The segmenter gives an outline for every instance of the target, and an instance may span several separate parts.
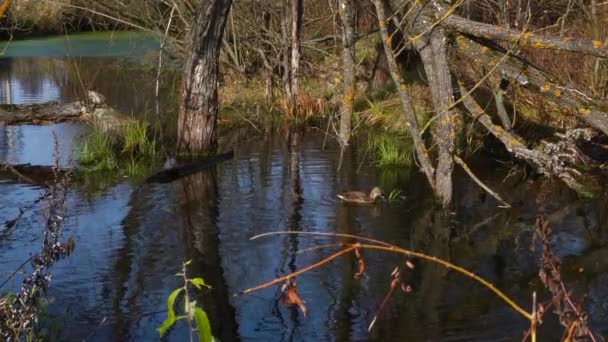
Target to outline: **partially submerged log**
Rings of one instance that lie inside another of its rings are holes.
[[[201,171],[217,164],[223,161],[229,160],[233,158],[235,152],[231,151],[226,153],[220,154],[209,158],[193,161],[163,170],[153,175],[146,179],[145,183],[168,183],[178,179]]]
[[[0,164],[0,179],[7,179],[18,182],[27,183],[33,185],[46,187],[53,183],[57,177],[62,177],[71,170],[64,168],[55,168],[54,166],[23,164],[14,165],[6,164]]]
[[[65,122],[82,121],[85,116],[86,111],[84,107],[78,102],[66,104],[60,104],[56,102],[49,102],[41,104],[22,105],[6,104],[0,104],[0,126],[17,125],[23,125],[27,124],[40,125]]]
[[[505,130],[500,126],[493,123],[491,118],[475,100],[469,94],[462,98],[463,103],[471,117],[479,122],[496,138],[503,143],[504,147],[517,158],[523,160],[533,167],[540,173],[550,177],[553,176],[559,179],[572,189],[580,193],[586,193],[593,192],[593,185],[587,183],[593,180],[587,175],[584,177],[571,165],[576,159],[582,157],[575,151],[554,151],[559,144],[547,144],[546,151],[528,148],[522,139]],[[467,91],[461,84],[461,92],[466,95]],[[575,149],[575,146],[567,146],[567,150]],[[583,178],[586,178],[584,183]]]
[[[129,118],[119,113],[106,105],[104,96],[93,91],[87,91],[87,101],[80,101],[64,104],[60,104],[54,101],[40,104],[30,104],[24,105],[4,104],[0,105],[0,126],[15,125],[39,125],[52,124],[66,122],[85,122],[102,128],[104,131],[113,132],[117,130],[128,122]]]

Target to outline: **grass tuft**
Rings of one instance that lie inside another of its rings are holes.
[[[411,144],[407,143],[400,143],[400,140],[404,141],[406,137],[399,137],[395,135],[386,133],[381,133],[371,137],[368,143],[368,147],[374,152],[376,165],[381,168],[402,167],[408,166],[412,164],[411,153]]]
[[[94,127],[84,138],[81,144],[78,161],[85,170],[91,172],[111,171],[131,177],[140,177],[144,175],[156,160],[157,152],[156,143],[155,139],[151,135],[148,123],[141,121],[131,120],[120,130],[118,136],[114,137],[99,127]]]

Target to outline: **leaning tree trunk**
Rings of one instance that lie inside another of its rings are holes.
[[[348,146],[351,134],[355,89],[355,35],[353,5],[351,0],[339,0],[339,12],[341,21],[342,41],[343,48],[342,52],[343,72],[343,92],[342,107],[340,119],[340,128],[339,133],[340,143],[342,147]]]
[[[435,171],[432,164],[427,150],[419,130],[415,111],[409,95],[408,86],[400,75],[399,70],[392,47],[392,41],[393,33],[389,33],[388,25],[384,5],[382,0],[373,0],[375,7],[382,40],[390,72],[398,92],[402,104],[404,116],[408,130],[412,138],[417,157],[419,161],[420,168],[426,176],[430,186],[435,192],[435,186],[434,177]]]
[[[190,31],[190,47],[186,62],[183,70],[180,107],[178,121],[178,139],[177,148],[179,153],[194,154],[214,154],[217,149],[217,128],[218,98],[217,87],[219,72],[219,57],[224,29],[231,4],[231,0],[207,0],[202,3]]]

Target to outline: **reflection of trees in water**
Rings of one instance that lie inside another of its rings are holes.
[[[289,181],[289,185],[283,188],[287,193],[283,197],[289,201],[286,207],[290,210],[286,230],[291,231],[301,231],[300,225],[302,218],[301,212],[303,203],[302,189],[300,175],[300,133],[296,131],[289,131],[287,137],[287,149],[286,154],[288,167],[283,169],[288,171]],[[299,248],[298,237],[295,235],[289,235],[283,238],[283,243],[277,276],[295,272],[297,270],[296,261],[297,261],[296,254]],[[274,314],[284,326],[282,340],[293,340],[300,323],[299,315],[296,307],[289,308],[290,312],[289,320],[285,320],[280,309],[277,305],[273,311]],[[276,304],[280,305],[278,300]]]
[[[209,316],[214,336],[223,341],[236,340],[237,328],[234,309],[229,302],[230,294],[226,285],[221,266],[219,251],[219,243],[217,222],[218,218],[218,192],[215,168],[198,173],[177,181],[178,195],[180,203],[179,216],[183,218],[184,236],[184,242],[187,247],[187,256],[193,260],[188,269],[190,278],[200,276],[214,288],[209,291],[198,292],[197,301],[202,306]]]
[[[45,98],[51,88],[57,90],[58,102],[69,102],[84,98],[84,90],[95,90],[105,95],[109,105],[126,114],[143,114],[154,106],[154,74],[151,69],[123,58],[106,58],[74,57],[72,58],[13,58],[0,60],[0,81],[18,81],[22,88],[23,92],[32,98]],[[161,93],[161,110],[165,111],[170,101],[169,95],[163,96],[171,91]],[[169,83],[171,76],[168,72],[165,84]],[[0,91],[0,97],[6,97],[6,91]]]
[[[160,186],[143,186],[133,193],[129,204],[131,209],[123,221],[124,240],[114,256],[114,263],[104,282],[104,297],[108,298],[113,335],[115,340],[128,340],[132,331],[145,316],[163,307],[167,296],[174,288],[179,286],[180,279],[173,276],[183,260],[193,260],[188,269],[189,277],[203,277],[214,289],[197,292],[196,300],[208,313],[214,335],[225,341],[235,340],[236,336],[236,324],[233,309],[228,302],[229,294],[224,281],[219,259],[217,230],[218,198],[215,172],[210,170],[175,181],[175,193],[170,185]],[[145,323],[143,326],[151,329],[148,333],[153,336],[155,327]],[[176,211],[164,209],[175,207],[177,201]],[[177,336],[185,331],[174,331]]]

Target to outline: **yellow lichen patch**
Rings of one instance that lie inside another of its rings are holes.
[[[386,24],[385,21],[379,21],[379,26],[381,29],[386,28]]]
[[[548,83],[543,84],[540,88],[541,93],[542,92],[546,92],[550,90],[551,89],[551,85]]]
[[[482,47],[481,51],[484,53],[488,51],[489,50],[488,47],[484,47],[486,46]]]
[[[532,47],[536,48],[540,48],[547,49],[555,48],[555,44],[545,44],[540,41],[541,40],[536,40],[532,42]]]
[[[386,45],[388,46],[392,46],[392,41],[391,37],[387,37],[386,40]]]
[[[408,87],[405,83],[401,83],[400,85],[400,89],[401,91],[405,91],[409,88]]]
[[[594,40],[592,43],[594,48],[597,49],[601,47],[602,43],[600,41]]]
[[[558,98],[561,97],[561,91],[559,89],[555,89],[557,90],[554,90],[553,95]]]
[[[0,5],[0,18],[3,18],[5,13],[6,13],[10,4],[10,0],[5,0],[2,3],[1,7]]]
[[[511,138],[508,139],[508,143],[513,146],[522,146],[523,144],[519,141],[516,139],[511,137]]]
[[[495,27],[496,31],[500,31],[498,32],[502,31],[503,28],[501,26],[497,26]]]
[[[562,40],[564,43],[569,41],[573,38],[569,37],[564,37]]]
[[[589,115],[591,113],[591,109],[583,107],[582,107],[578,109],[578,113],[582,115]]]
[[[527,32],[522,35],[522,40],[529,40],[529,39],[532,35],[532,33],[531,32]]]

